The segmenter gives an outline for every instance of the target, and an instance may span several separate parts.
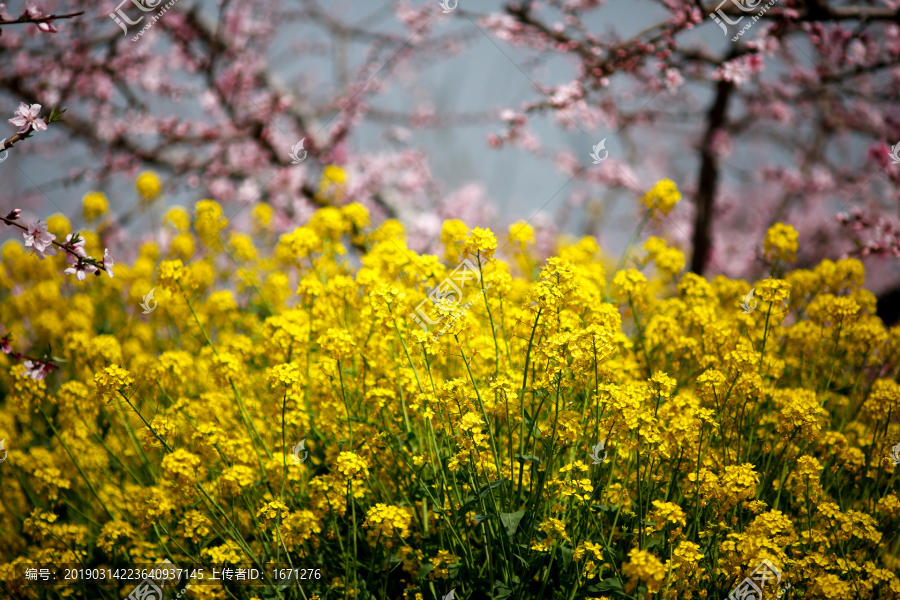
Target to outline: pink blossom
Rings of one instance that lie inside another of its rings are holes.
[[[31,3],[26,7],[26,14],[32,19],[38,19],[42,17],[42,12],[37,8],[35,4]],[[58,30],[48,22],[37,23],[39,30],[46,32],[56,33]]]
[[[97,267],[87,263],[82,259],[89,258],[84,251],[85,240],[81,237],[77,242],[72,243],[75,234],[68,234],[65,241],[65,244],[69,250],[66,255],[67,263],[71,266],[63,271],[67,274],[74,274],[79,281],[83,281],[88,273],[92,274],[98,271]]]
[[[25,377],[29,377],[36,380],[43,380],[56,366],[49,362],[26,360],[24,363],[26,370],[24,374]]]
[[[52,243],[56,236],[48,232],[48,225],[45,221],[30,225],[28,229],[23,235],[25,240],[25,246],[33,248],[34,252],[41,260],[48,256],[53,256],[57,254],[57,249]]]
[[[764,62],[761,54],[750,54],[724,63],[720,68],[716,69],[712,75],[712,79],[733,82],[736,87],[748,81],[754,75],[762,71],[764,67]]]
[[[46,32],[53,33],[57,33],[58,29],[52,25],[50,21],[42,22],[37,24],[39,30]]]
[[[87,256],[84,250],[85,241],[84,238],[80,238],[76,243],[70,243],[74,236],[74,234],[69,233],[66,238],[64,244],[68,247],[71,252],[80,257],[86,258]],[[76,260],[72,253],[67,253],[67,261],[71,266]]]
[[[42,119],[38,118],[41,108],[41,104],[33,104],[29,106],[23,102],[15,112],[17,116],[9,120],[9,123],[19,127],[18,134],[26,133],[32,127],[37,131],[43,131],[47,129],[47,125]]]
[[[113,272],[114,262],[113,258],[109,254],[109,250],[105,248],[104,252],[103,265],[104,270],[105,270],[111,279],[113,276]]]
[[[671,94],[676,93],[678,89],[685,81],[679,70],[675,68],[668,68],[665,72],[666,85],[667,91]]]
[[[0,339],[0,350],[6,354],[11,354],[12,350],[10,343],[10,337],[8,333],[7,335]]]
[[[98,269],[94,266],[86,263],[79,259],[75,264],[64,271],[67,274],[75,274],[78,281],[84,281],[88,273],[92,274],[97,272]]]

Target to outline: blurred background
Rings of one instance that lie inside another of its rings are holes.
[[[687,254],[687,270],[755,279],[772,272],[761,251],[765,231],[775,222],[789,223],[799,231],[798,267],[852,255],[862,260],[886,320],[896,319],[892,292],[900,286],[897,215],[900,168],[890,155],[900,138],[900,35],[897,2],[784,1],[737,0],[708,4],[692,0],[563,0],[555,2],[431,1],[398,2],[267,0],[254,3],[140,0],[106,2],[10,2],[0,16],[0,97],[9,119],[20,102],[66,108],[65,120],[16,143],[0,166],[4,212],[19,207],[29,222],[62,212],[76,229],[92,229],[126,261],[146,239],[166,245],[165,208],[210,198],[222,204],[231,229],[249,231],[254,207],[264,203],[275,208],[274,235],[293,230],[320,206],[362,202],[376,225],[391,217],[404,222],[411,250],[440,254],[440,223],[450,217],[493,230],[504,245],[509,225],[522,220],[536,228],[538,254],[551,255],[559,235],[594,235],[612,263],[617,262],[646,211],[638,201],[659,179],[672,179],[684,198],[668,216],[648,223],[641,236],[658,235]],[[146,199],[135,188],[135,178],[149,169],[162,181],[162,193]],[[108,199],[108,214],[86,220],[82,198],[95,190]],[[597,165],[589,154],[601,140],[609,156]],[[307,159],[292,165],[291,151],[301,139]],[[38,28],[41,16],[80,13]],[[7,24],[24,14],[36,22]],[[8,139],[17,127],[4,123]],[[17,237],[9,227],[0,239]]]

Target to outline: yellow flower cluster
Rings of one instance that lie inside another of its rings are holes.
[[[144,201],[148,201],[159,195],[161,191],[161,184],[159,179],[155,172],[151,171],[145,171],[140,174],[136,180],[135,188]]]
[[[0,430],[4,510],[0,512],[0,596],[16,600],[37,597],[13,575],[26,564],[172,563],[250,565],[278,561],[322,570],[304,589],[309,598],[431,598],[439,596],[541,598],[624,597],[665,600],[723,597],[765,559],[777,567],[790,597],[900,600],[900,494],[897,490],[900,434],[900,328],[884,326],[858,260],[823,261],[807,269],[784,269],[798,241],[787,226],[778,226],[757,244],[772,268],[759,282],[684,273],[684,255],[658,237],[642,240],[644,250],[629,269],[615,271],[594,239],[558,240],[555,256],[539,261],[533,253],[534,230],[520,222],[511,227],[505,248],[491,231],[454,220],[442,224],[440,257],[411,251],[399,221],[372,226],[362,205],[326,206],[294,230],[274,240],[276,212],[266,204],[254,208],[252,232],[226,231],[222,208],[209,200],[166,211],[167,245],[144,244],[123,277],[75,287],[12,241],[0,248],[0,325],[18,353],[52,358],[59,368],[37,381],[33,365],[0,352]],[[425,301],[464,258],[482,262],[482,287],[469,281],[459,289],[466,314]],[[254,586],[197,585],[186,598],[260,598]],[[657,215],[670,211],[681,196],[671,182],[660,182],[643,200]],[[137,185],[147,199],[159,193],[159,179],[142,176]],[[95,597],[78,586],[58,588],[63,599]],[[137,308],[152,288],[157,308],[147,314]],[[740,306],[752,288],[758,307],[747,313]],[[102,216],[98,199],[85,200],[86,214]],[[50,228],[67,229],[68,221],[57,215]]]
[[[394,537],[405,538],[410,536],[410,528],[412,521],[412,516],[408,509],[387,505],[383,503],[378,503],[368,510],[366,521],[363,526],[368,529],[367,538],[372,545],[381,541],[386,547],[391,548],[397,543]]]
[[[108,209],[108,202],[106,196],[101,192],[92,191],[86,194],[82,199],[83,209],[83,217],[86,223],[92,223],[101,216],[107,213]]]
[[[622,572],[629,580],[626,590],[630,592],[636,587],[639,581],[643,581],[649,593],[654,593],[658,592],[665,578],[667,571],[666,565],[662,561],[649,551],[641,550],[635,548],[628,553],[628,561],[622,566]]]
[[[162,261],[159,266],[157,274],[157,281],[162,288],[173,292],[179,291],[186,287],[188,289],[196,287],[196,282],[189,271],[184,267],[181,259]]]
[[[643,197],[641,201],[649,210],[658,209],[665,215],[669,213],[681,199],[681,193],[674,182],[668,179],[662,179],[655,184]]]
[[[785,262],[793,261],[799,245],[798,242],[799,234],[792,226],[781,223],[775,223],[767,232],[764,242],[765,255],[767,259]]]
[[[361,477],[365,477],[368,473],[368,465],[365,459],[358,455],[352,452],[340,452],[336,462],[336,469],[340,478],[346,481],[351,481]]]
[[[685,266],[685,258],[683,253],[679,249],[667,247],[665,241],[655,236],[650,238],[644,243],[643,248],[648,251],[650,258],[654,263],[661,276],[666,279],[674,278],[677,274],[683,270]]]
[[[114,364],[95,375],[94,382],[98,392],[102,395],[114,394],[127,388],[132,385],[133,380],[128,371],[117,365]]]

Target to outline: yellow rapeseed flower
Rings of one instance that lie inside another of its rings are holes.
[[[112,394],[124,390],[133,384],[133,380],[128,371],[117,365],[113,364],[95,375],[94,382],[98,392],[103,395]]]
[[[770,227],[767,231],[764,242],[765,255],[767,259],[788,262],[795,260],[795,255],[798,248],[798,240],[799,234],[792,226],[782,223],[777,223]]]
[[[148,201],[159,195],[161,191],[161,183],[156,173],[152,171],[143,171],[137,178],[135,184],[136,190],[144,201]]]
[[[191,219],[189,213],[182,207],[176,206],[170,208],[163,217],[163,223],[174,228],[176,231],[185,231],[191,226]]]
[[[87,223],[91,223],[103,215],[108,211],[108,202],[106,196],[101,192],[92,191],[88,193],[82,198],[83,210],[83,217]]]
[[[681,199],[681,194],[674,182],[668,179],[661,179],[642,197],[641,201],[648,209],[652,210],[657,207],[663,214],[667,215]]]

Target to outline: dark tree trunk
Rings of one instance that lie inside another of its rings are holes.
[[[701,147],[701,164],[697,192],[695,200],[696,210],[693,238],[693,253],[690,271],[702,275],[706,266],[711,248],[712,213],[718,186],[719,172],[719,165],[711,144],[716,131],[725,125],[728,102],[734,88],[732,82],[720,81],[717,87],[715,99],[707,114],[707,127]]]

